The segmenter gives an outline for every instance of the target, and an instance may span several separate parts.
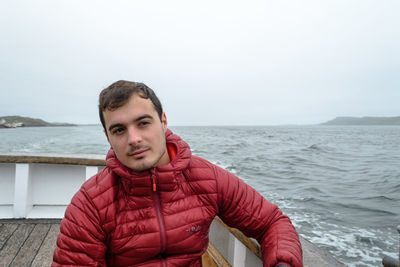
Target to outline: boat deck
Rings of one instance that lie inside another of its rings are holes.
[[[0,219],[0,266],[50,266],[52,261],[52,257],[55,246],[61,219]],[[303,259],[305,267],[322,266],[345,266],[332,257],[329,253],[319,248],[305,239],[301,238],[303,249]],[[203,264],[207,259],[203,257]],[[213,265],[205,264],[211,266],[217,266]]]
[[[14,220],[5,219],[0,221],[0,266],[50,266],[52,261],[52,256],[55,246],[61,219]]]

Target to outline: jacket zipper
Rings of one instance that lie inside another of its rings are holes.
[[[166,246],[166,236],[164,222],[163,217],[161,211],[161,203],[158,191],[157,192],[156,179],[156,175],[153,173],[151,173],[152,187],[152,196],[155,204],[156,212],[160,228],[161,249],[160,255],[161,253],[161,255],[165,252]],[[166,262],[164,258],[162,258],[162,266],[166,266]]]

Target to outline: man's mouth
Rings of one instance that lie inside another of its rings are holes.
[[[145,153],[150,149],[147,148],[143,148],[145,149],[134,150],[136,151],[130,152],[129,151],[128,156],[132,157],[136,159],[144,157]]]

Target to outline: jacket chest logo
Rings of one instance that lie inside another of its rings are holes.
[[[186,230],[186,232],[193,233],[200,231],[201,227],[200,225],[196,225],[198,226],[194,226]]]

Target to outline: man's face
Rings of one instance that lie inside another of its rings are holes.
[[[167,128],[166,116],[163,112],[161,121],[150,99],[144,99],[137,94],[133,94],[126,104],[112,111],[106,109],[103,113],[105,122],[107,139],[120,162],[126,166],[136,171],[143,171],[151,168],[155,166],[164,165],[169,163],[169,157],[166,149],[165,132]]]

